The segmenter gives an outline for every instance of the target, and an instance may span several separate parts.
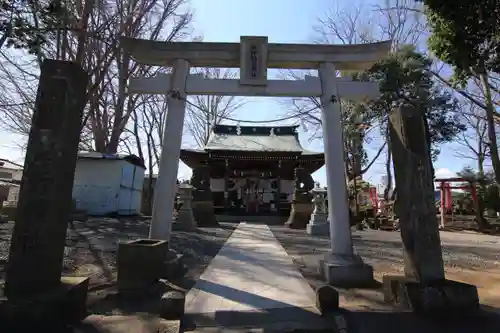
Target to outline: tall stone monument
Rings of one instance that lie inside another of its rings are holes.
[[[398,213],[404,252],[405,276],[384,276],[384,295],[386,300],[411,309],[417,312],[436,313],[445,313],[462,312],[468,314],[472,313],[479,305],[477,290],[475,286],[459,282],[447,280],[445,276],[439,232],[436,214],[432,165],[429,149],[428,130],[422,110],[409,107],[405,107],[392,112],[390,116],[390,136],[393,158],[396,188],[398,192],[395,207]]]
[[[42,65],[39,85],[29,138],[19,196],[18,207],[11,243],[4,293],[7,298],[0,303],[0,323],[7,324],[12,322],[26,324],[37,318],[43,320],[69,321],[80,320],[85,314],[85,307],[88,278],[61,278],[64,250],[66,238],[66,231],[72,208],[72,191],[83,112],[85,106],[88,77],[84,70],[77,64],[63,61],[45,60]]]

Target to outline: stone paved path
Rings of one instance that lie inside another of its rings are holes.
[[[185,332],[210,332],[216,327],[230,329],[243,332],[285,332],[300,328],[306,331],[326,329],[330,326],[321,316],[315,306],[315,294],[284,249],[274,236],[267,225],[242,223],[239,225],[187,295],[186,300],[186,317]]]

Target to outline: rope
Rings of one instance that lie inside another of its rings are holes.
[[[283,121],[291,119],[298,118],[318,108],[317,106],[305,111],[301,111],[300,114],[293,115],[280,118],[276,118],[271,120],[250,120],[238,119],[230,117],[224,116],[220,116],[222,119],[239,123],[271,123]],[[188,99],[181,97],[179,93],[173,90],[171,93],[172,98],[180,99],[184,101],[188,104],[205,113],[208,112],[204,110],[197,105],[189,101]]]

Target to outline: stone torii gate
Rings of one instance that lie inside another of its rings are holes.
[[[155,188],[150,238],[169,240],[171,232],[174,200],[187,95],[265,96],[274,97],[320,97],[322,105],[322,121],[329,204],[328,219],[332,252],[326,257],[322,266],[327,282],[338,285],[363,283],[373,279],[373,269],[364,263],[353,251],[344,168],[343,142],[339,99],[359,100],[379,95],[378,84],[371,82],[354,82],[336,75],[337,71],[359,71],[367,68],[388,54],[391,41],[367,44],[351,45],[285,44],[268,43],[268,37],[241,37],[240,43],[179,42],[171,43],[121,37],[121,47],[139,64],[172,67],[172,73],[149,78],[130,78],[128,93],[144,94],[168,94],[168,110],[158,177]],[[317,69],[319,77],[307,76],[302,80],[267,80],[267,68],[296,69]],[[240,79],[212,79],[189,73],[191,67],[240,68]]]

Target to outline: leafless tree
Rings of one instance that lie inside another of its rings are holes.
[[[93,1],[74,1],[74,18],[70,23],[70,29],[65,29],[53,43],[45,46],[37,57],[33,57],[20,64],[4,53],[4,61],[1,68],[1,75],[8,78],[7,90],[11,93],[6,97],[0,97],[0,109],[2,113],[2,124],[13,132],[27,134],[35,97],[40,65],[44,57],[56,58],[75,61],[82,64],[89,74],[90,80],[87,92],[87,103],[81,137],[82,147],[92,150],[110,153],[116,152],[123,143],[122,136],[133,111],[139,100],[138,96],[127,96],[126,91],[126,82],[130,76],[139,75],[148,76],[157,72],[158,68],[135,64],[127,55],[122,53],[119,47],[119,36],[125,36],[157,40],[172,41],[186,38],[191,32],[189,28],[192,16],[185,0],[110,0],[98,3],[92,8]]]
[[[159,165],[163,140],[163,135],[167,110],[167,100],[165,96],[155,95],[149,96],[140,96],[136,107],[132,110],[131,119],[125,131],[130,136],[130,140],[126,144],[130,147],[130,151],[135,151],[140,158],[145,161],[149,176],[148,186],[143,194],[144,212],[149,213],[152,208],[153,181],[154,171]]]
[[[366,6],[334,7],[328,10],[313,28],[318,37],[315,42],[330,44],[332,43],[351,44],[367,43],[382,40],[393,40],[393,50],[403,44],[418,44],[426,27],[425,19],[422,13],[418,9],[420,5],[411,0],[388,0],[385,6],[378,5],[370,7]],[[353,158],[346,158],[346,168],[352,170],[353,174],[358,172],[365,173],[369,168],[360,169],[362,155],[352,153],[362,151],[362,146],[376,136],[382,136],[381,144],[372,160],[367,163],[368,168],[386,150],[386,166],[389,182],[392,181],[391,170],[391,157],[387,139],[386,126],[381,126],[380,120],[370,124],[369,131],[364,127],[354,126],[347,124],[353,120],[352,113],[361,106],[343,100],[342,104],[342,116],[344,124],[344,137],[355,136],[363,139],[354,141],[359,147],[354,147],[351,140],[344,140],[346,154]],[[320,107],[319,98],[295,98],[287,101],[285,105],[289,113],[297,115],[311,134],[312,139],[322,138]],[[285,76],[289,79],[301,79],[305,73],[287,72]],[[314,111],[308,112],[314,105],[318,108]],[[380,129],[379,135],[375,129]],[[389,183],[388,188],[393,185]]]
[[[490,157],[492,163],[497,186],[500,186],[500,157],[498,151],[498,125],[500,122],[500,114],[498,110],[500,106],[500,75],[494,73],[478,74],[472,77],[465,88],[457,86],[452,82],[451,78],[445,76],[437,72],[433,72],[434,76],[444,85],[450,88],[457,94],[482,111],[478,116],[482,117],[486,121],[487,127],[488,140],[491,146]]]
[[[470,102],[464,101],[464,105],[463,107],[467,109],[461,116],[468,129],[457,137],[456,143],[460,146],[454,152],[455,156],[464,159],[472,160],[477,165],[478,174],[484,177],[485,173],[485,163],[489,157],[489,144],[487,130],[487,123],[482,114],[481,110],[476,106]]]
[[[219,96],[214,95],[210,96],[194,96],[190,98],[188,103],[186,125],[187,133],[194,141],[198,147],[202,147],[207,144],[211,132],[212,126],[219,124],[232,115],[236,110],[244,105],[245,101],[243,99],[232,96]],[[227,69],[211,68],[198,69],[198,73],[203,75],[205,78],[220,79],[231,79],[236,77],[234,71]]]

